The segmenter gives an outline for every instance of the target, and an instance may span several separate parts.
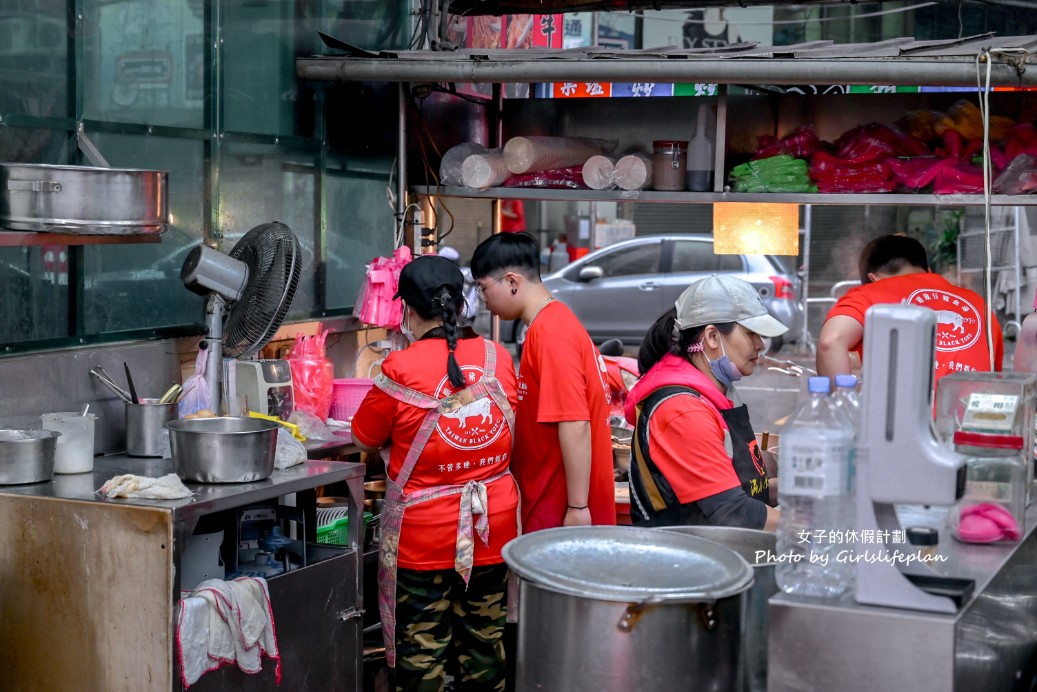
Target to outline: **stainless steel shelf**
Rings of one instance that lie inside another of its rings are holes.
[[[443,197],[466,198],[537,200],[548,201],[575,201],[702,204],[721,202],[764,203],[788,203],[822,205],[968,206],[981,206],[985,203],[982,195],[948,195],[881,193],[853,194],[786,194],[738,193],[728,192],[716,193],[649,191],[628,192],[613,190],[596,190],[498,187],[477,190],[461,187],[445,187],[415,186],[414,190],[417,194]],[[1037,206],[1037,195],[992,195],[991,204],[997,206]]]

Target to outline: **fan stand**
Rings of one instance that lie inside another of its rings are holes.
[[[217,415],[223,415],[222,406],[222,398],[221,379],[223,355],[223,323],[226,301],[219,293],[214,292],[209,295],[206,307],[206,318],[207,336],[203,341],[209,351],[204,377],[209,392],[213,412]]]

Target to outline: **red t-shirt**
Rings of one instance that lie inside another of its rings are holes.
[[[520,200],[515,200],[510,199],[502,201],[501,232],[520,232],[526,230],[526,225],[524,213],[524,203]],[[503,211],[509,211],[515,215],[515,218],[504,215]]]
[[[568,307],[554,300],[542,309],[529,327],[523,349],[519,372],[519,400],[512,470],[518,480],[522,497],[522,532],[562,526],[566,512],[568,497],[557,424],[564,421],[590,421],[592,457],[588,504],[593,523],[597,525],[615,524],[615,490],[607,387],[604,364],[588,334]]]
[[[990,372],[990,362],[986,333],[983,327],[986,321],[986,305],[981,296],[968,289],[955,286],[938,274],[925,272],[890,277],[853,288],[833,306],[827,317],[846,315],[865,325],[865,311],[873,305],[903,303],[929,308],[937,312],[936,359],[935,381],[949,372],[970,371]],[[994,318],[991,325],[994,349],[994,369],[999,372],[1002,368],[1004,349],[1000,325]],[[863,357],[862,350],[863,343],[859,343],[852,349]]]
[[[657,406],[649,421],[650,454],[652,459],[668,481],[681,504],[693,502],[742,486],[732,462],[731,457],[724,444],[726,429],[722,426],[712,405],[697,396],[681,394],[668,399]]]
[[[406,493],[437,486],[462,484],[491,477],[509,469],[512,435],[501,410],[493,403],[485,415],[478,413],[463,420],[442,416],[434,433],[430,437],[404,489]],[[398,565],[411,569],[453,569],[461,495],[449,495],[406,508],[399,545]],[[428,410],[400,402],[376,387],[365,398],[352,421],[352,436],[365,446],[376,447],[391,443],[388,473],[391,478],[398,478],[404,460]],[[406,349],[391,354],[382,362],[382,373],[397,383],[440,399],[455,391],[445,374],[448,352],[445,338],[419,340]],[[489,516],[489,547],[476,537],[474,565],[500,564],[502,545],[516,537],[518,493],[512,478],[507,476],[487,485]],[[481,379],[486,354],[483,339],[460,339],[454,354],[469,385]],[[517,403],[517,383],[510,353],[496,343],[496,374],[514,410]]]

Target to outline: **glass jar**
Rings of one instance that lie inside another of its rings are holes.
[[[1013,543],[1021,540],[1025,525],[1027,466],[1028,462],[1023,450],[1023,438],[1019,436],[957,431],[954,435],[955,450],[966,456],[966,485],[964,495],[951,511],[949,517],[952,534],[959,541],[970,543]]]
[[[655,190],[666,191],[685,191],[688,148],[688,140],[655,140],[653,144],[653,186]]]

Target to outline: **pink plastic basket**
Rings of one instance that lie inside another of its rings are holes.
[[[330,416],[336,420],[347,421],[352,418],[364,398],[373,385],[374,380],[370,378],[348,378],[334,380],[333,385]]]

